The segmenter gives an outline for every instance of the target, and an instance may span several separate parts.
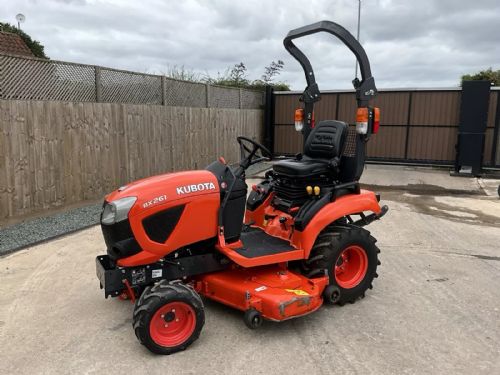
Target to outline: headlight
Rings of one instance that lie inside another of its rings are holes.
[[[102,212],[101,219],[101,223],[107,225],[113,224],[127,219],[129,211],[136,201],[138,199],[135,197],[126,197],[106,204]]]

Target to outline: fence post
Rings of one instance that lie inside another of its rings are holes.
[[[162,93],[161,104],[165,106],[167,102],[166,97],[166,79],[165,75],[162,75],[161,78],[161,91]]]
[[[239,109],[242,109],[242,95],[243,89],[240,88],[239,91]]]
[[[205,84],[206,94],[206,108],[210,108],[210,86],[209,84]]]
[[[410,135],[411,121],[411,110],[412,106],[413,92],[409,90],[408,110],[407,116],[406,131],[405,145],[404,154],[404,160],[408,160],[409,139]]]
[[[274,115],[275,107],[274,90],[272,86],[268,85],[266,87],[265,96],[264,119],[264,144],[271,152],[274,156]]]
[[[101,67],[97,66],[94,67],[95,73],[95,92],[96,102],[101,102],[102,97],[101,79]]]
[[[500,165],[500,158],[496,156],[500,151],[500,139],[499,135],[500,131],[500,91],[497,92],[496,111],[494,123],[493,140],[491,154],[491,166],[495,166],[495,167]],[[490,91],[490,98],[492,95],[493,91]],[[498,164],[497,162],[498,159]]]

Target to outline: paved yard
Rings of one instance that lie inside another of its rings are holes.
[[[461,195],[457,186],[452,195],[421,193],[426,188],[410,188],[411,181],[402,181],[396,188],[381,187],[384,203],[390,205],[390,211],[382,220],[369,226],[382,251],[379,277],[365,299],[343,307],[324,307],[312,315],[282,323],[266,323],[260,330],[252,331],[245,327],[241,313],[206,300],[206,323],[200,339],[184,352],[165,357],[152,355],[137,342],[131,327],[132,304],[114,299],[104,300],[95,275],[94,257],[103,252],[104,245],[99,228],[95,227],[0,258],[0,374],[112,373],[163,374],[235,373],[270,374],[276,373],[329,374],[357,373],[362,374],[429,374],[500,374],[500,201],[496,198],[465,191]],[[471,179],[461,183],[478,189]]]

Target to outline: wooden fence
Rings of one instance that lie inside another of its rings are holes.
[[[244,134],[261,142],[263,135],[262,110],[247,109],[173,107],[157,105],[140,105],[113,103],[85,103],[42,101],[0,100],[0,220],[51,208],[99,198],[121,185],[133,180],[170,171],[204,167],[221,154],[232,163],[239,159],[236,137]]]

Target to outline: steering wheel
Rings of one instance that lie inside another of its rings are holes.
[[[250,166],[263,161],[270,160],[272,154],[266,147],[259,143],[247,137],[239,136],[237,140],[240,146],[240,154],[241,160],[239,164],[243,169],[247,169]],[[261,155],[257,154],[260,149]],[[263,155],[269,155],[267,157]]]

